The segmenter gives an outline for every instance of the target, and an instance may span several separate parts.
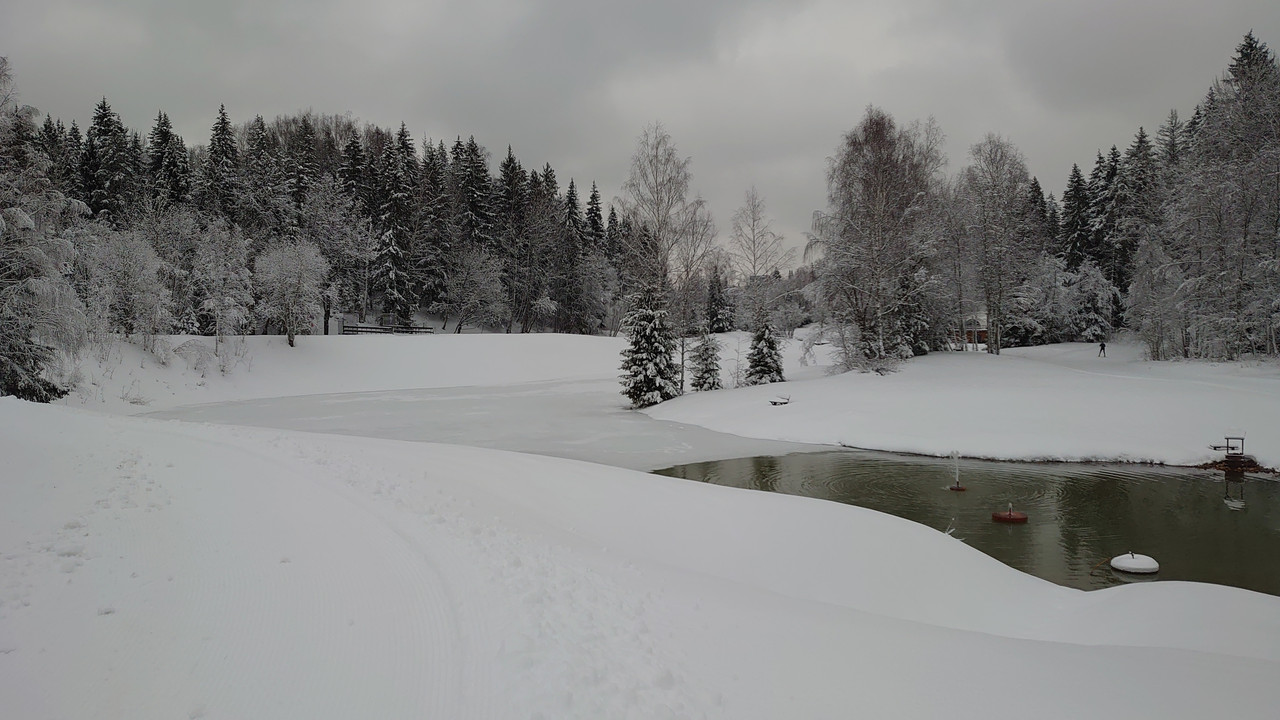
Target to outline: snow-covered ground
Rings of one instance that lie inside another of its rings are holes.
[[[1113,342],[1102,359],[1096,345],[1074,344],[1008,349],[1000,357],[981,352],[937,353],[912,360],[892,374],[850,373],[814,380],[728,392],[690,394],[648,410],[650,416],[745,436],[944,456],[954,451],[977,458],[1074,461],[1111,460],[1196,465],[1223,457],[1207,447],[1241,431],[1246,435],[1246,451],[1267,467],[1280,468],[1280,365],[1273,363],[1156,363],[1144,361],[1139,345]],[[792,398],[789,404],[775,407],[766,402],[782,392]]]
[[[280,340],[250,339],[244,362],[229,374],[194,372],[181,357],[161,368],[129,348],[85,375],[97,384],[57,408],[0,399],[0,693],[6,718],[465,718],[1208,717],[1273,718],[1280,694],[1280,597],[1195,583],[1144,583],[1085,593],[1019,573],[934,530],[872,511],[822,501],[692,483],[599,464],[463,445],[571,444],[588,424],[604,438],[581,456],[618,461],[619,415],[632,418],[634,433],[685,435],[663,424],[605,412],[622,343],[614,338],[445,336],[305,338],[291,351]],[[1275,416],[1277,374],[1269,367],[1144,364],[1113,346],[1106,366],[1093,366],[1089,347],[1064,346],[1008,355],[929,355],[895,375],[822,377],[820,368],[788,365],[794,384],[686,397],[650,413],[749,434],[883,447],[869,440],[924,444],[930,429],[956,431],[937,450],[983,455],[988,432],[1012,455],[1050,455],[1022,425],[1080,435],[1085,457],[1107,455],[1086,442],[1129,431],[1112,404],[1162,401],[1147,417],[1171,432],[1223,434],[1192,402],[1214,400],[1249,433],[1249,451],[1276,465]],[[286,428],[313,422],[340,435],[120,416],[155,411],[235,423],[194,403],[222,403]],[[442,445],[353,435],[414,437],[415,415],[462,416],[481,412]],[[1178,460],[1155,434],[1134,433],[1130,457]],[[1032,418],[1037,397],[1066,407]],[[764,401],[781,392],[793,402],[776,408]],[[933,397],[953,384],[977,390]]]

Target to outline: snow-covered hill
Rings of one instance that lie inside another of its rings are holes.
[[[0,486],[0,688],[7,718],[616,718],[1055,717],[1270,718],[1280,700],[1280,598],[1217,586],[1181,583],[1142,584],[1089,593],[1070,590],[1021,574],[936,531],[871,511],[813,500],[710,486],[573,461],[480,449],[120,417],[0,400],[4,481]]]
[[[816,500],[703,485],[604,465],[494,450],[578,447],[570,455],[616,463],[627,433],[663,426],[648,439],[729,450],[676,424],[625,424],[614,380],[622,341],[600,337],[468,336],[304,338],[291,350],[275,338],[250,338],[240,363],[225,374],[179,353],[164,367],[129,346],[84,366],[85,390],[53,407],[0,399],[0,693],[6,718],[637,718],[1050,717],[1272,718],[1280,697],[1280,598],[1214,585],[1160,582],[1081,593],[1021,574],[934,530],[872,511]],[[1277,376],[1273,366],[1144,363],[1121,345],[1104,362],[1090,346],[1060,346],[1007,353],[934,355],[909,363],[898,374],[824,377],[820,366],[801,367],[795,346],[788,350],[789,384],[685,396],[650,413],[751,436],[978,455],[1198,459],[1228,421],[1248,429],[1248,450],[1277,465]],[[457,424],[449,446],[372,437],[435,412],[435,429]],[[344,429],[343,436],[239,426],[247,418],[285,428]],[[226,425],[123,416],[160,410]],[[662,455],[652,452],[624,465],[651,467]],[[765,401],[779,393],[793,398],[781,407]]]

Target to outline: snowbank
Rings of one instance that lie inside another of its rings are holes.
[[[1280,598],[1212,585],[1154,582],[1083,594],[1023,575],[940,533],[878,513],[825,502],[697,484],[592,464],[480,449],[116,417],[0,399],[0,453],[7,467],[0,488],[0,690],[9,717],[196,718],[498,718],[1055,717],[1271,718],[1280,696]]]
[[[1142,361],[1139,346],[1115,342],[1108,345],[1109,358],[1097,358],[1097,345],[1069,344],[1007,350],[999,356],[973,352],[931,354],[905,363],[893,374],[856,373],[729,391],[689,394],[646,411],[652,417],[750,437],[945,456],[955,450],[969,457],[1018,460],[1125,461],[1194,465],[1222,458],[1206,446],[1237,430],[1247,433],[1246,451],[1266,467],[1280,467],[1280,367],[1273,363],[1157,363]],[[788,405],[771,406],[768,401],[781,393],[792,398]]]

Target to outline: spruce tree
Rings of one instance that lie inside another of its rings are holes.
[[[1274,57],[1266,44],[1258,40],[1250,30],[1236,49],[1236,54],[1228,68],[1228,79],[1235,90],[1248,92],[1254,85],[1268,78],[1273,78],[1277,70]]]
[[[564,198],[561,213],[563,225],[554,257],[553,278],[550,296],[557,306],[556,328],[558,332],[589,334],[591,329],[586,310],[581,279],[581,270],[585,225],[574,180],[571,179]]]
[[[634,303],[634,308],[623,321],[623,329],[629,340],[629,347],[622,352],[623,359],[621,381],[623,387],[622,392],[631,401],[634,409],[652,406],[677,396],[680,392],[678,385],[680,371],[673,359],[676,340],[667,320],[667,313],[655,291],[649,288],[638,295]]]
[[[396,149],[404,164],[404,172],[410,184],[414,185],[418,184],[421,165],[412,137],[407,128],[403,120],[395,136]]]
[[[260,234],[280,235],[284,233],[296,211],[290,208],[294,200],[289,195],[289,182],[292,178],[287,173],[284,160],[261,115],[257,115],[248,125],[246,151],[242,159],[242,172],[246,182],[244,192],[235,201],[239,223]]]
[[[784,382],[781,353],[777,340],[771,327],[763,318],[758,318],[748,357],[748,368],[744,379],[745,385],[755,385],[778,382]]]
[[[224,105],[220,105],[217,119],[212,127],[208,153],[203,164],[200,181],[200,204],[205,211],[230,219],[235,219],[235,207],[240,195],[239,168],[239,153],[233,129]]]
[[[147,172],[150,180],[152,197],[172,203],[186,202],[190,198],[191,186],[191,175],[186,147],[181,137],[173,132],[172,125],[166,113],[160,111],[157,116],[156,123],[148,136],[149,155],[147,165]]]
[[[103,214],[114,223],[122,222],[124,213],[133,200],[132,195],[137,172],[137,161],[133,156],[129,135],[118,116],[103,97],[95,109],[93,120],[87,134],[93,144],[94,152],[91,158],[92,165],[82,165],[82,176],[87,205],[95,215]]]
[[[412,269],[420,306],[428,307],[442,299],[448,272],[448,261],[451,244],[450,240],[448,178],[448,157],[442,143],[434,149],[429,141],[424,146],[424,156],[416,192],[417,220],[419,231],[413,250]]]
[[[1117,224],[1119,219],[1118,182],[1122,157],[1117,147],[1113,145],[1106,157],[1099,153],[1089,183],[1090,209],[1090,236],[1088,257],[1102,269],[1112,283],[1119,286],[1118,277],[1120,267],[1117,262]]]
[[[1046,212],[1045,217],[1047,227],[1051,237],[1056,241],[1060,236],[1061,214],[1060,207],[1053,193],[1049,193],[1045,202]],[[1057,254],[1056,248],[1052,254]]]
[[[412,191],[405,173],[403,160],[394,146],[388,144],[383,153],[384,168],[381,192],[382,202],[376,227],[379,237],[374,264],[373,287],[381,292],[383,312],[388,314],[394,324],[410,324],[413,307],[409,259],[411,248],[410,227]]]
[[[1159,218],[1158,167],[1155,150],[1143,128],[1139,128],[1134,140],[1125,152],[1116,177],[1114,195],[1115,228],[1111,243],[1111,265],[1107,277],[1121,293],[1127,293],[1133,272],[1133,258],[1141,238],[1156,225]],[[1121,309],[1117,308],[1114,323],[1119,325]]]
[[[591,252],[601,257],[605,255],[605,226],[602,211],[602,205],[600,193],[594,180],[587,204],[585,219],[586,224],[585,231],[586,246]]]
[[[728,295],[726,281],[719,265],[712,266],[708,282],[708,294],[706,316],[709,332],[714,333],[722,333],[732,331],[734,323],[734,310],[733,305]]]
[[[1063,196],[1059,232],[1060,245],[1069,270],[1074,271],[1086,259],[1089,246],[1090,219],[1088,186],[1078,165],[1073,164],[1066,189]]]
[[[34,139],[34,146],[44,158],[48,165],[48,175],[51,179],[55,179],[57,175],[56,167],[64,160],[66,148],[66,132],[60,120],[55,122],[52,116],[47,115],[40,129]]]
[[[1186,151],[1186,124],[1180,120],[1176,110],[1170,110],[1168,117],[1158,130],[1156,144],[1156,155],[1161,174],[1162,182],[1166,185],[1170,184],[1181,163]]]
[[[605,228],[605,254],[610,263],[616,268],[621,254],[621,223],[615,208],[610,205]]]
[[[303,115],[297,131],[293,136],[289,144],[287,194],[292,203],[295,214],[294,225],[301,225],[301,219],[295,216],[300,215],[308,192],[318,176],[318,168],[316,156],[316,138],[314,128],[309,115]]]
[[[494,243],[494,228],[492,186],[485,153],[473,136],[465,143],[458,138],[453,147],[450,168],[453,209],[453,244],[458,251],[473,248],[491,249]]]
[[[695,346],[690,357],[691,371],[691,386],[694,391],[708,391],[721,389],[719,354],[721,349],[719,343],[707,330],[704,325],[698,342]]]
[[[338,175],[343,192],[358,208],[367,213],[369,195],[365,180],[365,167],[366,163],[363,150],[359,136],[354,133],[343,148],[341,165],[338,171]]]
[[[503,264],[502,281],[507,303],[512,312],[508,316],[508,331],[527,305],[526,298],[529,293],[527,281],[531,273],[535,272],[527,256],[529,241],[527,226],[527,217],[530,200],[528,177],[521,164],[514,154],[512,148],[508,145],[508,153],[500,165],[496,197],[495,218],[497,225],[498,258]]]
[[[53,167],[52,179],[58,184],[60,190],[67,196],[83,201],[84,197],[80,171],[84,146],[83,137],[74,119],[67,131],[65,139],[65,152],[63,165]]]

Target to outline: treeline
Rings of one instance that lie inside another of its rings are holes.
[[[127,128],[105,98],[97,104],[87,130],[19,105],[6,60],[0,59],[0,327],[0,392],[44,400],[66,391],[47,371],[59,356],[92,341],[127,335],[151,348],[156,337],[172,333],[212,335],[218,338],[256,332],[306,333],[318,319],[345,312],[362,322],[411,323],[419,310],[444,317],[446,328],[460,331],[464,324],[506,331],[617,332],[626,277],[620,255],[626,225],[611,208],[607,218],[594,183],[584,205],[574,180],[563,186],[550,164],[527,171],[509,147],[493,176],[488,152],[472,138],[424,143],[420,151],[403,123],[396,131],[356,123],[349,118],[305,113],[268,122],[259,116],[237,127],[220,107],[207,145],[188,146],[161,111],[146,136]]]
[[[817,214],[807,250],[818,278],[814,288],[848,367],[874,365],[947,346],[985,330],[988,351],[998,353],[1002,347],[1078,340],[1095,342],[1122,328],[1132,329],[1146,344],[1150,358],[1237,358],[1249,354],[1277,355],[1280,330],[1280,75],[1274,55],[1250,33],[1241,42],[1229,67],[1185,122],[1173,110],[1153,138],[1141,127],[1126,148],[1099,152],[1088,177],[1073,165],[1062,200],[1044,194],[1015,145],[993,134],[971,148],[967,166],[953,177],[943,176],[942,133],[932,122],[901,125],[874,107],[843,141],[830,165],[828,210]]]
[[[409,323],[417,310],[428,310],[460,323],[591,333],[603,327],[606,313],[599,288],[608,281],[609,243],[598,190],[593,185],[584,210],[575,181],[562,188],[551,165],[527,172],[509,147],[496,178],[490,175],[488,152],[473,138],[425,143],[420,152],[404,124],[396,131],[356,124],[347,118],[307,113],[267,122],[260,116],[237,128],[221,107],[207,145],[188,149],[162,111],[146,138],[126,129],[104,98],[85,134],[49,116],[31,138],[35,165],[45,165],[53,189],[84,204],[101,231],[145,232],[168,275],[191,280],[171,285],[167,305],[177,330],[208,334],[216,332],[219,316],[208,304],[212,290],[198,266],[200,241],[169,248],[176,224],[201,234],[224,232],[236,238],[225,273],[253,268],[266,249],[281,240],[311,245],[329,265],[321,299],[357,316],[363,321],[381,314],[388,322]],[[252,302],[236,303],[236,317],[252,318]],[[234,320],[233,332],[252,329]],[[165,332],[163,318],[150,331]],[[129,332],[130,328],[114,324],[109,330]]]

